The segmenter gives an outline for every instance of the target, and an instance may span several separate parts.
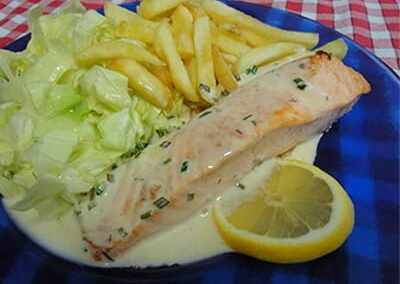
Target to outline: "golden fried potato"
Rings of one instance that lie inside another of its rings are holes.
[[[270,38],[275,41],[299,43],[309,48],[314,47],[318,42],[318,34],[284,30],[266,24],[244,13],[234,9],[223,3],[218,1],[205,1],[202,5],[203,8],[212,19],[218,23],[227,23],[236,24],[239,28],[242,27],[249,29],[261,35],[266,38]]]
[[[239,29],[241,33],[241,35],[250,46],[255,47],[264,46],[273,43],[273,41],[264,37],[249,29],[248,28],[240,27]]]
[[[136,24],[129,22],[124,21],[119,23],[116,27],[115,32],[115,36],[118,38],[136,39],[148,44],[152,44],[155,30],[155,28],[144,25]]]
[[[291,43],[277,43],[259,47],[253,49],[249,52],[240,57],[234,66],[234,70],[235,74],[238,74],[245,71],[248,68],[255,66],[259,66],[267,62],[280,59],[283,57],[298,51],[305,51],[306,49],[302,46],[297,44]]]
[[[138,95],[149,101],[156,106],[160,108],[165,109],[169,108],[173,102],[171,92],[160,80],[139,63],[132,59],[126,58],[118,58],[108,63],[107,68],[120,73],[124,75],[128,78],[128,83],[131,88],[136,91]]]
[[[189,75],[191,81],[193,86],[198,86],[197,77],[197,68],[196,57],[193,57],[188,60],[187,61],[185,65]]]
[[[146,43],[152,43],[152,40],[157,23],[146,19],[135,13],[129,10],[115,4],[111,2],[106,2],[104,5],[104,12],[105,16],[111,20],[116,26],[116,38],[132,38],[137,39]]]
[[[179,55],[173,38],[170,26],[167,20],[163,20],[159,25],[156,32],[157,39],[156,42],[158,42],[162,51],[161,51],[164,55],[169,69],[171,74],[172,80],[176,88],[181,91],[187,100],[194,102],[198,102],[199,98],[197,93],[195,89],[190,80],[189,75],[184,65],[182,60]]]
[[[234,90],[238,88],[238,85],[236,80],[229,67],[224,60],[220,52],[216,46],[213,46],[212,50],[214,63],[216,79],[217,79],[218,83],[228,90]]]
[[[184,0],[162,0],[164,1],[156,0],[143,0],[137,8],[138,13],[144,17],[148,19],[155,18],[155,17],[173,9],[186,1]]]
[[[82,52],[77,55],[76,58],[77,63],[82,66],[87,67],[104,60],[114,59],[122,57],[129,58],[145,63],[149,63],[154,65],[165,66],[165,63],[161,61],[158,57],[144,48],[138,45],[126,42],[118,41],[109,41],[96,44],[89,47]]]
[[[342,38],[329,42],[315,50],[316,51],[324,51],[331,54],[337,58],[339,59],[343,59],[346,56],[348,48],[346,44]]]
[[[173,34],[174,34],[178,52],[183,59],[191,57],[194,53],[193,40],[193,17],[191,13],[184,5],[180,5],[174,12],[171,17],[172,22]]]
[[[197,13],[194,20],[194,46],[196,59],[197,69],[197,82],[199,91],[203,98],[204,98],[208,101],[213,100],[208,97],[216,87],[216,81],[214,73],[214,66],[212,54],[212,40],[210,22],[208,16]]]
[[[250,51],[251,47],[241,41],[235,38],[239,36],[233,36],[225,32],[223,32],[216,27],[212,25],[212,29],[211,27],[213,37],[212,42],[215,45],[219,48],[222,52],[231,54],[239,57],[240,56]]]
[[[171,75],[167,66],[148,65],[147,67],[151,73],[152,73],[160,79],[164,85],[171,89],[173,88],[173,84],[172,80]]]
[[[237,59],[238,60],[237,56],[231,54],[225,53],[220,51],[221,54],[224,60],[231,65],[235,63],[236,63]]]

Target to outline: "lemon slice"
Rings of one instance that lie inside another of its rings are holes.
[[[311,164],[293,160],[280,160],[266,183],[257,190],[245,193],[246,189],[242,190],[242,194],[223,197],[215,205],[213,211],[214,219],[221,235],[227,244],[238,252],[252,256],[262,260],[279,263],[292,263],[308,261],[325,255],[337,249],[347,238],[352,230],[354,223],[354,209],[351,200],[337,181],[326,173]]]

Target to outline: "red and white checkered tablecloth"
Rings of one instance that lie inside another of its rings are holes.
[[[287,10],[318,21],[352,38],[360,44],[368,48],[395,70],[399,72],[400,62],[400,16],[399,1],[395,0],[318,0],[243,0],[241,1],[268,5]],[[67,1],[61,0],[0,0],[0,47],[4,47],[27,32],[27,18],[28,10],[36,4],[40,3],[44,6],[46,6],[45,13],[51,13]],[[82,3],[88,8],[100,8],[106,0],[82,0]],[[118,3],[129,1],[117,0],[112,1]]]

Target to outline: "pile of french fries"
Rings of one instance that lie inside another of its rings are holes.
[[[100,63],[111,69],[128,77],[129,86],[139,95],[161,109],[169,109],[177,96],[183,96],[189,106],[201,108],[214,104],[244,83],[270,70],[290,61],[312,53],[310,49],[318,43],[318,34],[283,30],[266,24],[216,0],[143,0],[135,13],[110,2],[105,3],[104,10],[105,16],[114,23],[117,40],[99,43],[91,46],[78,55],[76,59],[81,66],[88,67]],[[346,53],[343,41],[330,45],[331,51],[341,57]]]

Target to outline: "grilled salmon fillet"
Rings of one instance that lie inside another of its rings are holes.
[[[361,94],[371,91],[368,82],[359,74],[328,54],[320,52],[315,55],[295,61],[262,76],[250,82],[231,94],[216,105],[200,113],[182,128],[147,147],[139,157],[113,171],[113,181],[107,182],[105,192],[86,203],[81,204],[80,222],[85,240],[90,244],[92,254],[96,260],[111,260],[144,238],[184,220],[216,197],[227,187],[236,183],[262,161],[285,152],[313,136],[326,130],[339,118],[350,110]]]

